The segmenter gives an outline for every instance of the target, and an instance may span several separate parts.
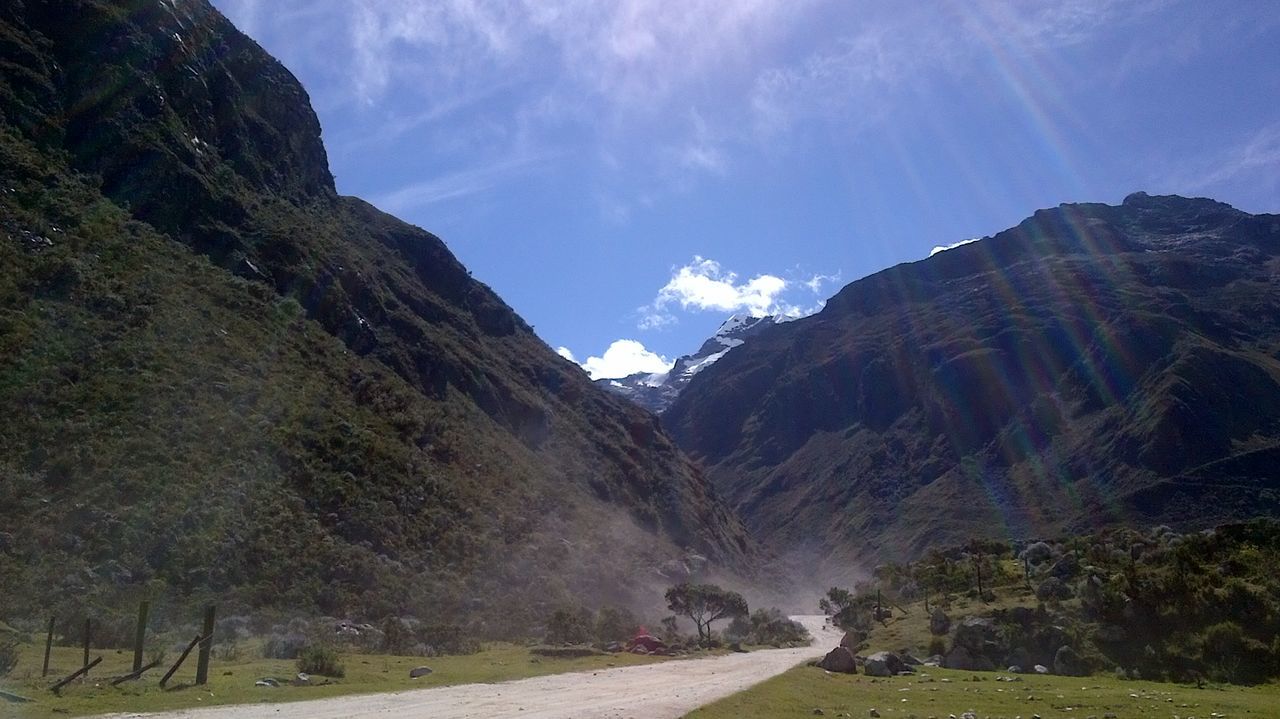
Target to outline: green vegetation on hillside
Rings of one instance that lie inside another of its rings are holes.
[[[986,541],[934,552],[918,562],[877,566],[875,578],[850,593],[833,589],[845,610],[833,612],[838,623],[858,633],[869,647],[938,655],[943,665],[964,669],[1002,669],[1015,665],[1028,672],[1037,663],[1058,674],[1105,672],[1135,678],[1256,684],[1280,675],[1280,521],[1257,520],[1184,535],[1162,526],[1149,531],[1120,529],[1053,542],[1005,543]],[[909,616],[888,608],[877,622],[873,607],[878,592],[908,606]],[[931,628],[926,596],[935,612],[950,616],[936,628]],[[985,583],[982,597],[977,589],[980,575]]]
[[[581,370],[556,356],[490,289],[475,281],[438,238],[334,192],[315,116],[294,77],[203,1],[54,0],[0,5],[0,416],[0,617],[127,626],[139,599],[152,600],[157,627],[174,626],[204,602],[218,603],[222,616],[264,612],[310,617],[326,614],[368,621],[394,616],[465,629],[474,637],[523,637],[559,602],[651,602],[649,588],[631,580],[664,567],[742,570],[755,550],[736,520],[649,415],[595,388]]]

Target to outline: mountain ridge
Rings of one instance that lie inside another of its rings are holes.
[[[734,314],[727,318],[696,352],[678,357],[668,371],[656,373],[640,372],[621,378],[603,378],[595,380],[596,384],[658,415],[665,411],[696,374],[720,359],[731,350],[740,346],[750,337],[767,326],[788,320],[778,316],[759,316]]]
[[[562,361],[490,288],[474,280],[437,237],[334,191],[316,118],[297,79],[203,0],[37,0],[0,7],[0,136],[4,272],[0,280],[0,408],[23,419],[0,430],[0,493],[15,518],[0,552],[0,572],[24,590],[4,599],[28,607],[111,603],[149,593],[192,603],[215,595],[230,607],[270,607],[376,616],[407,612],[457,621],[486,621],[493,636],[531,625],[555,601],[644,602],[660,569],[693,553],[707,557],[714,573],[750,573],[759,548],[650,415],[592,386],[582,372]],[[526,592],[531,601],[514,609],[501,597]]]
[[[1275,323],[1280,307],[1273,271],[1280,248],[1280,223],[1274,215],[1248,215],[1216,201],[1134,193],[1120,205],[1080,204],[1039,211],[1018,226],[920,261],[892,267],[846,286],[816,315],[760,333],[750,353],[731,353],[692,382],[662,418],[685,450],[698,459],[757,536],[780,551],[801,545],[831,560],[851,561],[867,551],[890,558],[915,556],[931,543],[996,533],[1038,537],[1064,525],[1084,527],[1133,519],[1189,523],[1278,512],[1273,475],[1255,476],[1253,488],[1231,492],[1220,507],[1180,503],[1187,516],[1161,509],[1160,487],[1198,466],[1280,443],[1280,327]]]

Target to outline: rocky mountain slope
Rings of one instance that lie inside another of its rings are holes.
[[[816,316],[768,328],[752,340],[752,352],[731,353],[695,378],[662,418],[664,423],[727,495],[762,541],[847,564],[916,555],[930,545],[975,536],[1029,536],[1132,521],[1194,526],[1280,510],[1280,216],[1251,215],[1211,200],[1136,194],[1119,206],[1080,204],[1039,211],[1015,228],[924,260],[888,269],[846,286]]]
[[[621,379],[604,378],[596,380],[596,384],[656,414],[661,414],[674,401],[695,375],[713,364],[761,330],[784,320],[773,316],[756,317],[736,314],[729,317],[717,330],[695,353],[678,358],[671,369],[662,373],[636,373]]]
[[[26,611],[60,605],[117,607],[127,597],[217,598],[227,612],[245,606],[367,615],[407,611],[441,620],[484,616],[494,631],[528,622],[554,600],[625,601],[650,593],[659,567],[686,566],[689,553],[725,572],[743,567],[754,550],[739,523],[649,414],[593,386],[580,369],[556,356],[492,290],[473,279],[438,238],[335,191],[316,117],[295,77],[202,0],[27,0],[0,5],[0,403],[0,575],[4,589],[0,610]]]

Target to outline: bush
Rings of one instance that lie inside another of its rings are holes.
[[[304,647],[298,654],[297,667],[300,672],[330,677],[340,678],[345,676],[345,669],[336,650],[331,647],[316,644]]]
[[[16,642],[6,640],[0,642],[0,677],[8,675],[16,665],[18,661],[18,646]]]
[[[262,654],[263,658],[272,659],[293,659],[299,657],[300,653],[308,643],[305,636],[296,632],[294,633],[269,635],[263,645]]]
[[[593,618],[591,612],[583,607],[573,606],[566,606],[555,610],[547,621],[545,642],[552,645],[579,644],[588,643],[591,639],[593,627]]]
[[[633,614],[628,609],[605,606],[599,610],[595,625],[595,634],[596,640],[603,643],[624,642],[632,637],[638,624]]]

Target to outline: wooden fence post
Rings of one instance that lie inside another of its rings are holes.
[[[149,609],[149,601],[143,600],[139,604],[134,646],[134,653],[132,670],[137,673],[141,668],[143,664],[143,656],[146,627]]]
[[[160,681],[160,685],[163,689],[168,681],[180,667],[187,657],[192,649],[201,641],[202,637],[197,635],[187,646],[176,661]]]
[[[42,672],[42,678],[47,677],[49,668],[51,648],[56,617],[51,616],[49,620],[47,633]]]
[[[88,671],[102,661],[102,657],[100,656],[91,662],[86,662],[85,665],[54,685],[49,690],[56,694],[59,693],[62,687],[79,677],[88,673]]]
[[[205,610],[202,633],[204,637],[200,647],[195,685],[203,685],[207,683],[210,658],[212,648],[216,609],[215,605],[208,605]]]

